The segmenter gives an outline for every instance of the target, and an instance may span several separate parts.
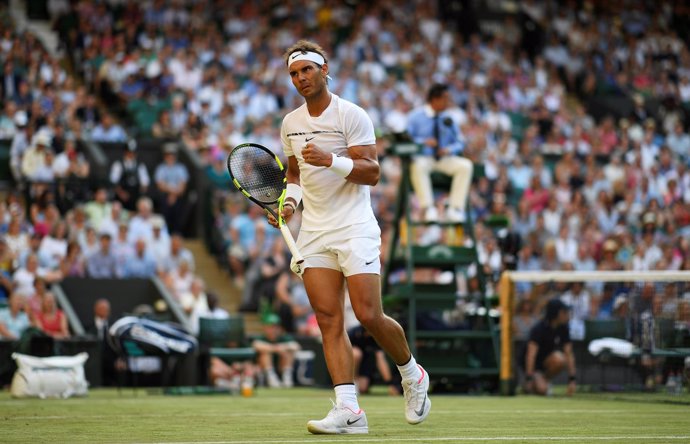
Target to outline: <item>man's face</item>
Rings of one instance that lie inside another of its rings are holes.
[[[326,86],[326,81],[327,65],[323,65],[320,69],[316,63],[310,61],[300,60],[293,63],[289,66],[289,72],[292,82],[299,94],[306,98],[313,97],[321,93]]]
[[[450,93],[446,90],[442,95],[431,100],[430,105],[435,112],[441,112],[445,110],[449,107],[450,103]]]
[[[110,315],[110,304],[104,301],[102,301],[95,305],[95,315],[100,318],[103,319],[108,319]]]

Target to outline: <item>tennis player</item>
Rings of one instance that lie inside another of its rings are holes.
[[[363,109],[331,93],[328,88],[329,70],[324,50],[313,42],[301,40],[286,51],[285,60],[293,84],[306,103],[284,117],[281,130],[282,145],[288,159],[287,176],[287,193],[282,215],[288,221],[300,203],[304,205],[301,229],[296,243],[305,259],[300,271],[322,334],[325,359],[335,389],[336,403],[324,419],[308,421],[307,428],[313,434],[368,433],[367,417],[358,402],[354,376],[352,348],[344,327],[344,285],[346,281],[354,312],[361,323],[396,363],[402,376],[405,399],[405,415],[408,423],[417,424],[426,419],[432,405],[428,397],[429,376],[410,353],[403,329],[397,322],[383,313],[380,286],[380,257],[381,233],[370,203],[370,187],[377,184],[380,174],[376,150],[373,123]],[[269,216],[270,223],[277,227],[275,219]]]

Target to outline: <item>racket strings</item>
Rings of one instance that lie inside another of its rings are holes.
[[[272,203],[278,200],[284,188],[284,172],[280,167],[273,156],[262,149],[252,146],[248,146],[233,151],[228,158],[228,167],[233,178],[235,178],[242,188],[255,199],[264,203]]]

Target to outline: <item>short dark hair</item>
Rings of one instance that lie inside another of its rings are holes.
[[[288,58],[293,52],[298,51],[306,52],[308,51],[317,53],[324,58],[324,63],[328,63],[327,55],[324,49],[314,41],[304,40],[300,40],[293,45],[287,49],[283,56],[287,65],[288,62]]]
[[[438,98],[448,91],[448,85],[440,83],[434,83],[430,88],[427,95],[427,102],[429,102],[433,99]]]
[[[557,318],[561,311],[568,310],[569,306],[562,301],[562,300],[558,298],[554,298],[549,300],[546,306],[545,315],[547,321],[551,321]]]

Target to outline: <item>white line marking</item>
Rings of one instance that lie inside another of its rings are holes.
[[[42,416],[38,415],[34,416],[28,415],[18,416],[4,415],[4,420],[52,420],[75,419],[81,420],[88,419],[107,419],[111,420],[116,419],[139,418],[167,418],[171,414],[150,414],[142,413],[140,414],[87,415],[50,415]],[[635,411],[623,410],[612,410],[564,409],[556,410],[552,409],[544,410],[535,410],[527,409],[525,410],[473,410],[468,413],[475,414],[489,414],[493,415],[502,414],[520,414],[524,413],[548,415],[559,414],[575,414],[579,413],[598,414],[609,414],[616,415],[623,414],[628,415],[635,414]],[[229,418],[236,417],[274,417],[278,416],[283,417],[303,417],[310,416],[303,413],[283,412],[227,412],[223,413],[204,413],[194,414],[186,413],[187,416],[194,417],[225,417]],[[401,413],[399,409],[389,410],[383,410],[375,409],[376,416],[391,415],[398,415]],[[457,415],[460,410],[434,410],[434,415]],[[669,411],[661,411],[657,412],[644,412],[644,416],[655,415],[668,415]]]
[[[377,437],[358,439],[347,439],[347,442],[385,442],[402,442],[437,441],[441,442],[446,441],[462,442],[471,441],[544,441],[576,441],[580,442],[589,441],[598,441],[643,440],[647,441],[652,440],[660,440],[664,441],[673,440],[686,440],[690,439],[690,435],[642,435],[638,436],[632,435],[626,435],[622,436],[563,436],[559,437],[537,436],[509,436],[487,437],[427,437],[411,438],[393,437],[389,438]],[[155,444],[250,444],[267,443],[271,444],[286,443],[315,443],[342,442],[342,438],[334,436],[330,438],[315,438],[296,440],[249,440],[186,442],[164,442]]]
[[[257,417],[272,417],[276,416],[293,417],[310,416],[303,413],[279,412],[270,413],[262,412],[240,412],[206,413],[172,412],[167,414],[153,413],[134,413],[130,415],[55,415],[38,416],[24,415],[20,416],[0,415],[6,421],[19,420],[32,420],[83,419],[110,419],[145,418],[166,418],[178,416],[188,418],[231,418],[252,416]],[[471,410],[471,414],[489,414],[493,415],[510,413],[517,414],[523,413],[547,415],[558,415],[584,413],[592,414],[603,413],[611,415],[630,415],[635,413],[628,410],[589,410],[585,409],[535,410]],[[396,415],[400,413],[400,409],[388,410],[375,409],[375,414],[380,415]],[[459,410],[434,410],[434,415],[457,415]],[[653,415],[669,415],[668,411],[650,412],[639,413],[646,416]]]

